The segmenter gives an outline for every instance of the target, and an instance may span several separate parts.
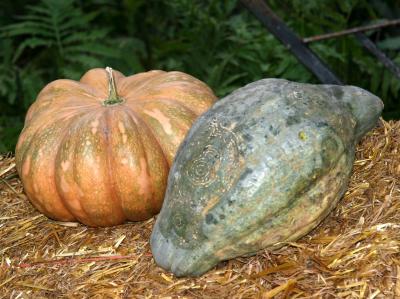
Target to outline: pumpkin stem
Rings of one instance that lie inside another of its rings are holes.
[[[109,94],[107,99],[102,104],[106,106],[118,104],[123,102],[123,99],[117,95],[117,90],[113,74],[113,69],[110,67],[106,67],[105,71],[106,70],[108,77]]]

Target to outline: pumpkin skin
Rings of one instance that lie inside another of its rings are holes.
[[[352,86],[316,85],[295,83],[279,79],[265,79],[250,84],[221,99],[195,122],[178,151],[174,164],[171,169],[165,199],[151,236],[151,248],[156,264],[178,276],[198,276],[215,266],[218,262],[240,256],[251,255],[264,248],[276,249],[288,242],[296,240],[310,231],[330,212],[344,193],[350,176],[354,158],[355,145],[363,135],[375,125],[383,107],[380,99],[366,91]]]
[[[39,94],[36,100],[29,109],[26,118],[24,128],[19,138],[16,149],[16,159],[17,169],[27,195],[34,206],[41,212],[51,218],[62,221],[78,221],[90,226],[110,226],[120,224],[128,220],[133,221],[144,220],[159,212],[164,196],[169,168],[172,163],[177,149],[194,120],[202,113],[209,108],[216,98],[212,91],[202,82],[187,74],[180,72],[150,71],[126,77],[119,72],[109,69],[91,69],[78,81],[62,79],[49,83]]]

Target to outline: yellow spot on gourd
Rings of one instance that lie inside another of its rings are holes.
[[[308,138],[307,137],[304,131],[300,131],[298,135],[300,140],[304,141]]]

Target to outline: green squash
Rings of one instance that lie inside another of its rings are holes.
[[[295,83],[279,79],[264,79],[245,86],[219,101],[207,112],[196,121],[180,147],[169,175],[167,191],[162,209],[154,227],[151,238],[152,253],[158,265],[178,276],[199,276],[220,262],[234,257],[253,254],[264,248],[277,248],[306,234],[322,221],[337,203],[345,192],[354,160],[355,146],[362,136],[375,126],[383,107],[381,100],[369,92],[353,86],[317,85]]]

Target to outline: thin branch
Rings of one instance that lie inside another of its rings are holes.
[[[310,43],[312,42],[324,40],[356,33],[379,29],[384,27],[400,25],[400,19],[394,19],[396,20],[391,20],[382,22],[377,24],[362,26],[344,30],[342,31],[335,32],[304,38],[302,39],[303,43]]]

